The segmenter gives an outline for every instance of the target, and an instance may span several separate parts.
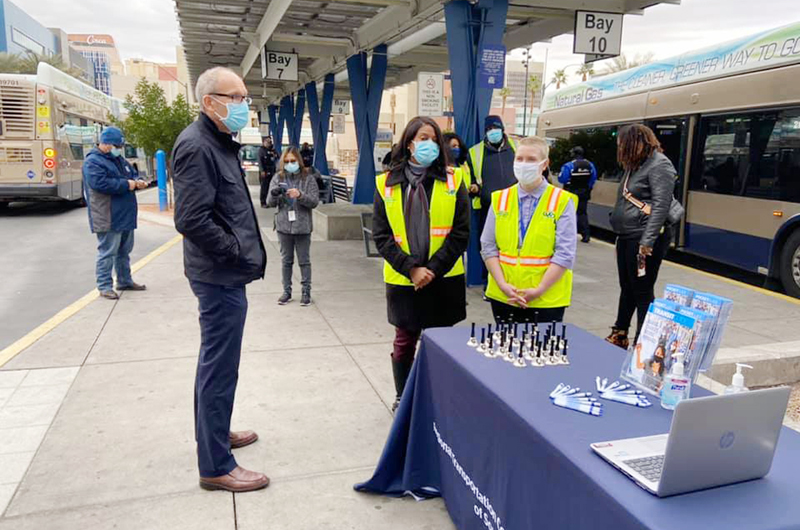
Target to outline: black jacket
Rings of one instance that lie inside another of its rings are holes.
[[[623,239],[638,239],[641,245],[652,247],[665,226],[675,187],[677,173],[671,161],[662,153],[654,152],[639,168],[630,174],[627,185],[629,191],[637,199],[651,205],[652,211],[648,217],[622,195],[626,179],[624,174],[619,186],[616,204],[610,220],[614,232]]]
[[[383,200],[376,189],[374,199],[373,222],[373,238],[379,253],[397,271],[410,279],[410,270],[415,267],[424,266],[432,270],[436,277],[429,285],[418,291],[412,286],[401,286],[386,284],[387,307],[388,319],[393,326],[416,330],[434,327],[452,326],[466,318],[466,296],[464,276],[444,277],[467,249],[470,229],[470,205],[467,191],[463,183],[458,191],[452,229],[441,248],[426,262],[418,262],[411,256],[405,253],[394,241],[394,235],[388,221]],[[387,186],[401,185],[403,199],[406,193],[407,183],[403,170],[387,176]],[[423,183],[430,202],[434,179],[429,175]],[[436,178],[447,179],[445,174]]]
[[[483,166],[481,170],[482,185],[480,190],[482,207],[488,209],[491,204],[491,196],[493,192],[507,188],[517,183],[513,168],[515,156],[515,152],[512,148],[506,136],[499,148],[489,143],[488,140],[484,140],[484,151]]]
[[[173,174],[175,194],[175,226],[184,237],[184,258],[185,274],[190,280],[229,286],[246,284],[265,275],[266,253],[255,212],[238,156],[240,145],[228,134],[221,132],[210,118],[203,114],[180,134],[173,150]]]
[[[267,148],[261,145],[258,152],[260,170],[268,176],[270,177],[274,175],[276,171],[276,166],[279,156],[274,148]]]

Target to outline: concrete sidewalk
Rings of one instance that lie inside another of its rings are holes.
[[[135,279],[148,285],[146,293],[125,293],[118,302],[97,299],[5,365],[0,372],[0,498],[0,529],[184,528],[189,529],[453,529],[442,500],[419,502],[354,493],[352,485],[371,476],[391,424],[390,406],[394,396],[389,357],[393,332],[387,321],[380,260],[364,258],[363,242],[313,242],[313,306],[303,309],[296,301],[282,308],[275,303],[281,291],[279,257],[270,211],[258,209],[269,255],[266,279],[247,288],[250,302],[233,426],[258,430],[260,442],[235,452],[240,465],[267,473],[274,481],[267,490],[244,494],[202,491],[198,488],[192,420],[193,381],[199,342],[196,302],[183,275],[181,244],[175,245],[143,268]],[[792,325],[800,315],[799,304],[665,264],[660,283],[674,282],[719,293],[735,300],[734,315],[723,344],[732,350],[800,340],[800,328]],[[596,242],[580,246],[575,279],[575,299],[566,319],[603,337],[614,319],[618,292],[613,252],[609,246]],[[492,313],[477,290],[469,290],[469,321],[488,322]]]

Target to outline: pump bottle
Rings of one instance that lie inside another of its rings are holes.
[[[752,366],[740,363],[736,363],[736,373],[733,375],[731,384],[725,388],[724,394],[734,394],[746,392],[748,391],[748,388],[744,386],[744,377],[742,372],[742,368],[748,368],[752,369]]]
[[[676,361],[673,364],[671,372],[664,377],[661,393],[661,406],[665,409],[670,410],[674,410],[678,403],[684,399],[689,399],[691,383],[690,379],[684,375],[683,354],[678,352]]]

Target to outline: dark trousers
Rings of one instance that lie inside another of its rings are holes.
[[[490,300],[494,319],[496,324],[511,323],[531,323],[535,322],[544,323],[556,321],[562,323],[566,307],[552,308],[522,308],[503,303],[495,300]]]
[[[243,332],[248,307],[245,286],[230,287],[190,281],[191,287],[198,300],[201,332],[201,343],[196,375],[194,408],[195,412],[195,434],[197,445],[198,464],[201,477],[213,477],[225,475],[238,466],[231,452],[229,439],[230,425],[237,382]]]
[[[311,269],[310,254],[311,234],[286,234],[278,231],[278,237],[280,245],[280,250],[282,262],[282,281],[284,292],[292,293],[292,276],[295,252],[296,253],[301,275],[301,284],[304,292],[310,292],[311,286]]]
[[[262,174],[260,178],[260,203],[262,206],[266,206],[268,192],[271,180],[273,175],[268,173],[266,174]]]
[[[655,298],[654,288],[662,261],[668,251],[671,237],[670,230],[668,229],[656,240],[652,255],[646,258],[645,275],[640,278],[637,273],[638,269],[639,238],[623,239],[618,237],[616,243],[616,252],[620,291],[617,320],[614,327],[623,330],[629,329],[634,312],[637,312],[637,339],[649,307]]]
[[[587,210],[587,206],[589,201],[589,197],[579,196],[579,199],[577,207],[577,230],[584,240],[588,240],[590,237],[590,228]]]
[[[412,330],[404,328],[396,327],[396,334],[393,345],[392,359],[396,362],[404,362],[410,365],[414,360],[417,344],[421,334],[421,330]]]

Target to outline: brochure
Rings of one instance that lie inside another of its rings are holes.
[[[667,284],[664,290],[664,299],[674,302],[680,305],[690,307],[696,291],[683,286],[672,284]]]
[[[709,314],[714,318],[710,340],[710,344],[703,357],[700,364],[700,371],[705,371],[710,368],[721,342],[723,333],[729,319],[732,307],[732,300],[707,293],[696,292],[690,307]]]
[[[697,325],[696,319],[689,315],[669,308],[674,302],[662,299],[661,303],[654,303],[650,306],[637,342],[629,351],[621,372],[621,377],[647,392],[657,396],[660,392],[664,377],[679,353],[683,354],[685,359],[691,359],[694,333]]]

